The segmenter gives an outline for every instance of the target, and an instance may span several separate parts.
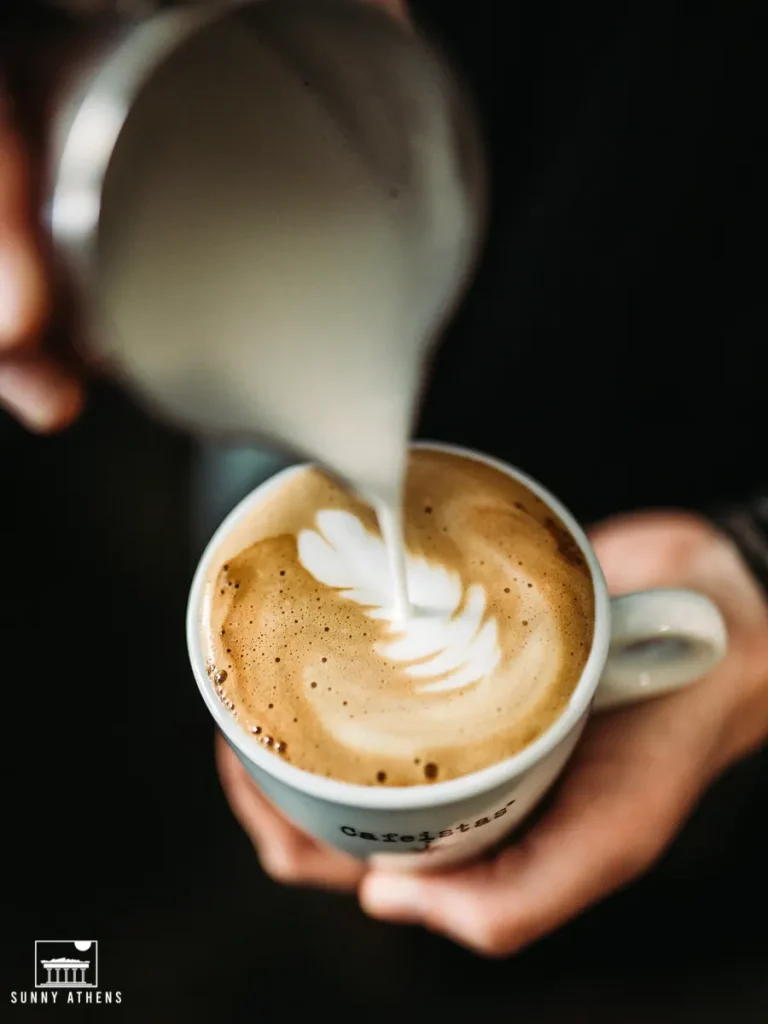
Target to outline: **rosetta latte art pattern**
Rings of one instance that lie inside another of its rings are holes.
[[[298,539],[299,558],[304,568],[323,584],[340,590],[343,597],[364,607],[369,617],[384,620],[393,639],[377,644],[377,651],[386,659],[405,663],[404,670],[415,679],[427,681],[418,686],[419,692],[434,693],[452,691],[479,681],[495,669],[501,657],[496,620],[487,615],[487,598],[482,586],[475,584],[465,589],[459,576],[442,566],[409,554],[406,561],[409,596],[413,606],[412,616],[404,623],[391,621],[392,597],[386,551],[381,538],[367,531],[361,521],[351,513],[338,510],[324,510],[317,513],[316,530],[303,530]]]
[[[564,709],[588,656],[593,624],[592,582],[572,540],[545,505],[518,482],[495,469],[458,456],[424,451],[411,456],[404,504],[405,572],[413,613],[405,619],[396,614],[390,562],[373,510],[316,469],[299,470],[257,505],[221,549],[220,558],[209,579],[210,615],[205,626],[211,678],[219,697],[247,731],[273,753],[305,769],[337,779],[369,785],[410,785],[452,778],[491,764],[531,743]]]

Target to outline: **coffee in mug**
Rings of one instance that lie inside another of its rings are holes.
[[[542,501],[518,481],[488,465],[445,451],[415,450],[411,456],[406,480],[404,510],[407,579],[412,611],[406,620],[397,617],[385,546],[373,512],[317,468],[303,468],[253,506],[210,569],[203,628],[215,690],[243,728],[293,765],[323,776],[360,785],[407,786],[455,778],[486,767],[517,753],[543,732],[562,711],[582,673],[590,649],[594,623],[593,587],[588,566],[564,525]]]

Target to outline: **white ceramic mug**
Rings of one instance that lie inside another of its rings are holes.
[[[443,444],[421,444],[414,446],[450,452],[485,463],[514,478],[545,502],[571,533],[587,561],[594,585],[595,623],[591,650],[581,677],[560,717],[531,744],[504,761],[457,779],[408,787],[370,787],[333,780],[305,771],[272,754],[242,728],[218,698],[207,673],[201,625],[206,573],[224,539],[258,502],[304,467],[289,467],[258,487],[231,512],[211,539],[201,559],[192,584],[187,616],[188,649],[197,685],[220,731],[266,796],[303,831],[358,858],[385,857],[397,869],[422,870],[467,860],[498,841],[525,818],[560,775],[577,743],[590,713],[666,693],[698,680],[721,659],[726,649],[726,631],[722,616],[709,599],[692,591],[667,589],[643,591],[610,599],[600,566],[583,530],[561,503],[527,475],[485,455]]]

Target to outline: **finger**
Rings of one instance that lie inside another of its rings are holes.
[[[0,406],[23,422],[31,430],[42,433],[47,433],[64,428],[78,417],[84,402],[83,384],[48,356],[29,356],[0,360]]]
[[[0,95],[0,354],[31,343],[42,325],[47,312],[47,292],[43,263],[33,228],[32,204],[28,162],[18,135],[14,131]]]
[[[662,586],[672,578],[685,580],[696,564],[696,552],[705,547],[710,557],[713,539],[717,536],[714,527],[702,518],[687,512],[667,511],[663,513],[628,513],[597,525],[590,530],[590,541],[604,573],[610,592],[616,594],[657,586]]]
[[[372,873],[361,884],[362,907],[374,917],[423,924],[487,956],[509,955],[575,916],[579,911],[630,881],[653,863],[672,838],[701,790],[701,772],[680,754],[660,749],[649,728],[638,744],[628,711],[597,725],[586,755],[577,762],[552,810],[523,840],[491,860],[451,873],[432,876],[412,876]],[[638,752],[626,757],[627,742]],[[627,735],[623,737],[622,718],[627,724]]]
[[[266,872],[276,880],[288,884],[351,891],[356,888],[364,872],[363,865],[355,859],[320,844],[299,830],[270,804],[224,739],[219,734],[216,739],[216,756],[218,769],[223,788],[235,816],[251,840]]]

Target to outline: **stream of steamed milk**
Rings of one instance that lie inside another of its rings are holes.
[[[406,567],[406,551],[404,539],[403,506],[402,496],[389,502],[379,501],[374,507],[387,553],[393,600],[392,618],[396,621],[405,621],[410,617],[411,611],[408,589]]]

